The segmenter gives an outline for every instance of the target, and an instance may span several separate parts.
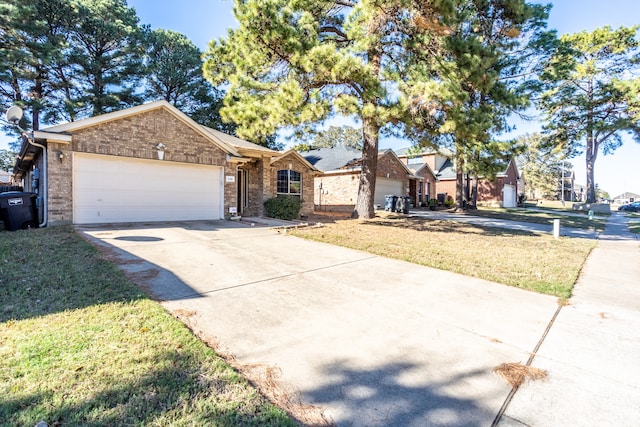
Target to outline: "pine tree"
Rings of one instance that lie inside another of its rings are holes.
[[[363,158],[358,194],[354,215],[369,219],[374,215],[373,201],[376,178],[379,133],[384,127],[407,121],[407,98],[404,94],[408,72],[404,65],[419,64],[408,60],[418,52],[436,53],[438,49],[438,37],[443,34],[442,16],[453,9],[454,0],[431,2],[390,1],[260,0],[235,1],[234,12],[240,27],[229,32],[226,38],[213,42],[206,54],[205,76],[215,84],[226,82],[229,86],[221,116],[237,123],[239,135],[246,138],[273,133],[282,127],[321,122],[335,114],[353,116],[362,124]],[[430,24],[419,26],[418,21]]]
[[[518,152],[517,146],[508,141],[497,141],[496,136],[509,129],[506,119],[512,114],[522,110],[528,106],[529,100],[526,95],[534,78],[537,65],[536,54],[548,47],[554,36],[545,31],[549,6],[527,4],[524,0],[502,1],[471,0],[458,3],[455,13],[445,22],[449,29],[448,35],[444,40],[443,56],[428,56],[415,58],[429,65],[416,69],[436,76],[429,85],[414,85],[413,99],[418,116],[426,116],[425,127],[422,144],[433,145],[433,140],[440,140],[440,145],[446,145],[453,151],[457,177],[456,198],[458,207],[463,206],[463,200],[471,197],[465,189],[465,176],[481,176],[490,177],[513,156]],[[418,75],[416,80],[425,80],[424,76]]]
[[[560,44],[550,58],[542,78],[547,85],[547,91],[543,94],[539,107],[546,113],[547,123],[544,130],[549,139],[571,155],[579,155],[584,150],[586,165],[586,202],[596,203],[595,172],[595,162],[600,151],[606,155],[616,150],[622,143],[622,132],[630,132],[640,143],[640,80],[637,76],[640,69],[640,46],[636,36],[639,26],[614,30],[607,26],[591,32],[582,32],[561,37]]]

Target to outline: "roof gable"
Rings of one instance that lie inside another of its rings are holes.
[[[303,156],[295,150],[290,149],[286,151],[279,153],[280,155],[272,158],[270,163],[272,164],[285,158],[289,156],[293,156],[314,172],[319,172],[321,171],[312,164]]]
[[[70,133],[87,128],[148,112],[158,109],[163,109],[173,115],[190,128],[217,146],[222,150],[228,154],[239,157],[241,156],[237,149],[232,146],[219,137],[207,131],[185,114],[166,101],[161,100],[101,115],[77,121],[55,126],[49,127],[45,129],[48,133]]]

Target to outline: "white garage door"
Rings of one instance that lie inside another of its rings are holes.
[[[220,219],[223,217],[223,167],[107,156],[75,153],[73,163],[73,223],[78,224],[153,221]]]
[[[374,199],[374,204],[384,207],[385,203],[385,195],[394,195],[398,196],[405,195],[406,192],[402,181],[394,180],[384,178],[376,177],[376,185]]]
[[[511,185],[504,185],[503,190],[503,207],[506,208],[511,208],[516,207],[516,190],[515,186]]]

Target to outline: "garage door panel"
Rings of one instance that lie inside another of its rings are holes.
[[[376,180],[376,187],[374,197],[374,204],[384,206],[385,204],[385,195],[394,195],[399,196],[405,194],[402,181],[394,180],[383,178],[378,177]]]
[[[73,186],[74,224],[91,223],[184,220],[217,219],[223,218],[223,192],[222,185],[223,171],[222,167],[126,158],[122,157],[81,154],[75,153],[74,158],[74,182]]]

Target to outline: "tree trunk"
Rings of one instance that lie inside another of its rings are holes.
[[[374,206],[374,202],[378,153],[379,127],[374,118],[363,118],[363,145],[361,171],[356,205],[352,215],[353,218],[358,218],[369,219],[375,217]]]
[[[462,158],[457,153],[455,157],[456,177],[456,208],[461,209],[463,205],[464,193],[464,171],[463,173],[464,166],[464,162]]]
[[[372,219],[375,215],[374,208],[374,202],[378,154],[378,146],[380,126],[378,122],[377,110],[379,99],[377,96],[369,96],[363,97],[363,105],[362,111],[367,113],[361,114],[361,118],[363,127],[363,142],[361,171],[357,199],[355,209],[352,213],[352,218]],[[382,55],[382,51],[379,46],[373,46],[367,53],[373,76],[377,82],[380,77]]]
[[[595,188],[595,181],[594,166],[597,155],[597,152],[593,152],[590,148],[590,144],[587,144],[586,161],[586,203],[597,203]]]
[[[464,199],[465,201],[464,205],[465,209],[469,207],[469,205],[471,202],[471,191],[470,174],[467,172],[465,175],[465,192]]]
[[[595,188],[594,167],[598,152],[598,145],[594,139],[593,128],[593,116],[591,112],[588,114],[586,152],[586,191],[587,203],[597,203]],[[562,190],[564,191],[564,181]]]
[[[478,184],[478,178],[477,173],[474,177],[472,194],[471,203],[471,208],[473,209],[477,209],[477,204]]]

